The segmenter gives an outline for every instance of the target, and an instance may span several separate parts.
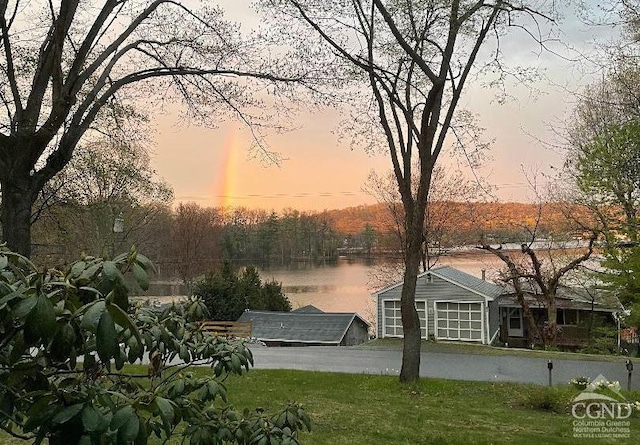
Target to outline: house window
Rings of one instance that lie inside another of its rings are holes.
[[[556,322],[559,325],[578,325],[578,311],[574,309],[557,309]]]
[[[444,302],[439,302],[436,304],[437,318],[437,337],[441,339],[459,340],[478,341],[482,341],[482,332],[483,328],[482,315],[482,308],[480,303],[466,303]]]
[[[384,301],[384,337],[403,337],[403,331],[401,317],[401,304],[399,300],[392,301]],[[420,321],[421,335],[422,338],[427,338],[427,330],[426,305],[424,301],[416,301],[416,307]]]

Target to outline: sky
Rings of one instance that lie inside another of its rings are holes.
[[[390,170],[391,162],[386,154],[369,154],[357,149],[352,150],[346,141],[340,142],[334,132],[340,120],[333,110],[318,110],[312,114],[301,114],[295,124],[299,129],[268,139],[269,146],[285,159],[280,165],[267,165],[250,156],[248,132],[238,122],[225,122],[214,130],[187,126],[179,122],[178,113],[167,113],[156,117],[156,128],[153,140],[153,166],[159,175],[174,187],[176,202],[194,202],[202,206],[239,206],[279,211],[286,208],[308,211],[318,211],[376,203],[375,199],[362,190],[372,169],[380,173]],[[508,93],[514,97],[501,104],[497,99],[497,91],[470,84],[460,105],[475,114],[481,127],[485,128],[484,138],[494,140],[489,161],[477,172],[495,188],[495,197],[504,202],[526,202],[535,198],[529,182],[544,182],[543,176],[563,162],[562,152],[549,148],[560,141],[556,131],[568,117],[576,96],[569,93],[598,78],[598,73],[585,73],[584,66],[547,52],[543,52],[521,33],[504,40],[504,52],[509,55],[508,63],[537,68],[543,76],[527,86],[508,84]],[[587,50],[594,40],[612,39],[613,31],[604,27],[594,28],[583,24],[572,11],[567,11],[557,30],[563,43]],[[256,18],[247,8],[247,2],[238,0],[227,7],[229,17],[240,22],[245,30],[256,24]],[[577,54],[557,45],[553,48],[575,60]]]

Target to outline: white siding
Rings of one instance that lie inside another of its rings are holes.
[[[459,302],[472,303],[476,302],[481,303],[482,311],[482,317],[481,322],[483,331],[486,330],[485,321],[484,308],[486,301],[484,297],[464,288],[433,275],[429,281],[429,274],[419,278],[416,287],[416,302],[425,302],[427,310],[426,319],[427,337],[432,336],[437,337],[435,325],[435,302]],[[384,301],[400,301],[402,289],[401,285],[387,290],[378,294],[378,302],[377,307],[378,321],[377,331],[378,337],[386,337],[384,330]],[[481,340],[486,341],[484,331]]]

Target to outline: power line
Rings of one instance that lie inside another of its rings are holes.
[[[234,199],[252,199],[256,198],[267,199],[294,198],[325,197],[361,196],[366,193],[361,192],[343,191],[337,192],[312,192],[290,193],[259,194],[231,195],[219,195],[197,196],[178,196],[177,199],[182,200],[188,199],[193,200],[207,200],[215,198]]]

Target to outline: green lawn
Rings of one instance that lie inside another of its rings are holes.
[[[312,419],[313,432],[302,434],[302,444],[353,445],[483,444],[626,444],[637,443],[640,432],[640,418],[636,412],[631,420],[631,439],[589,440],[573,438],[573,418],[565,407],[578,392],[569,386],[549,388],[539,386],[508,383],[467,382],[437,379],[421,379],[417,385],[410,387],[401,385],[396,377],[280,370],[253,370],[243,376],[226,380],[230,401],[237,409],[261,407],[270,412],[276,411],[290,400],[302,403]],[[6,435],[0,435],[0,442],[16,444],[20,441],[10,441]],[[640,392],[631,395],[637,401]],[[201,368],[196,372],[211,372]]]
[[[573,418],[565,409],[566,403],[577,393],[569,387],[547,389],[541,386],[504,383],[486,383],[423,379],[413,388],[402,386],[395,377],[294,371],[274,371],[258,370],[228,381],[230,398],[237,407],[260,406],[272,411],[291,399],[303,404],[311,417],[314,427],[312,433],[303,436],[303,444],[347,445],[352,444],[509,444],[574,444],[578,441],[573,437]],[[640,420],[635,413],[631,425],[632,438],[626,439],[583,441],[579,443],[636,443],[640,434]],[[560,413],[535,409],[532,405],[543,405],[548,398]]]

